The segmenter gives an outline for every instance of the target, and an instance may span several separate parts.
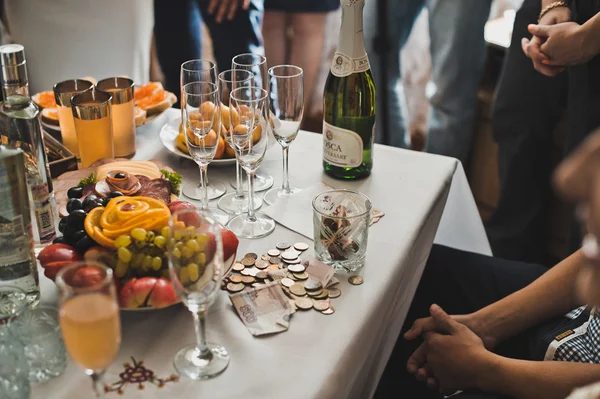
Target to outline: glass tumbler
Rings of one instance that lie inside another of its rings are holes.
[[[31,384],[28,378],[28,368],[24,353],[24,349],[20,342],[8,336],[0,336],[0,398],[7,399],[30,399]]]
[[[136,152],[136,135],[135,122],[134,99],[134,80],[122,77],[114,77],[101,80],[96,85],[96,89],[107,93],[112,96],[112,105],[111,114],[114,145],[114,153],[115,157],[132,158]]]
[[[24,348],[24,352],[29,371],[29,381],[34,382],[42,382],[57,377],[65,370],[67,363],[66,352],[62,338],[58,320],[58,309],[50,306],[39,306],[34,309],[27,310],[20,316],[9,322],[9,331],[14,339],[20,341]]]
[[[79,150],[71,105],[71,98],[76,94],[90,90],[94,87],[93,83],[89,81],[81,79],[72,79],[63,81],[55,84],[53,89],[56,101],[62,140],[66,148],[79,159]]]
[[[363,267],[366,253],[371,210],[372,206],[369,198],[361,193],[349,190],[332,190],[321,193],[313,199],[313,217],[315,254],[318,259],[331,266],[338,271],[347,272],[353,272]]]

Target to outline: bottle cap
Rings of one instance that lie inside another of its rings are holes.
[[[3,67],[12,66],[16,66],[25,63],[25,57],[24,46],[17,44],[8,44],[0,46],[0,65]]]
[[[1,81],[1,85],[4,87],[26,87],[28,84],[24,47],[19,44],[8,44],[0,46],[0,59]]]

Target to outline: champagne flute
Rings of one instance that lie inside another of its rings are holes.
[[[248,199],[248,214],[235,216],[228,224],[228,228],[234,232],[238,237],[247,238],[260,238],[269,234],[275,229],[275,221],[263,213],[256,213],[253,205],[255,172],[263,161],[269,140],[267,129],[268,124],[265,115],[268,92],[260,87],[241,87],[232,91],[230,95],[230,130],[231,140],[237,159],[248,175],[249,194]]]
[[[217,84],[217,78],[216,65],[212,62],[208,60],[198,59],[183,62],[180,69],[180,87],[183,88],[186,84],[196,82],[203,82]],[[227,190],[225,183],[219,180],[214,180],[209,183],[206,179],[205,184],[207,188],[208,200],[216,199],[224,195]],[[182,114],[182,124],[184,120],[183,111],[183,106],[181,106]],[[181,93],[181,97],[183,97],[183,93]]]
[[[183,85],[181,99],[183,118],[184,134],[190,155],[200,168],[200,183],[188,182],[183,187],[182,193],[190,198],[201,201],[201,210],[209,211],[207,180],[207,172],[208,166],[213,159],[219,146],[224,146],[225,142],[215,131],[220,123],[220,107],[216,106],[218,97],[217,87],[214,83],[194,82]],[[213,216],[220,222],[225,223],[229,220],[229,215],[218,209],[212,209]]]
[[[270,122],[275,139],[282,146],[283,154],[283,180],[281,188],[273,188],[265,193],[264,201],[271,206],[281,198],[289,196],[299,191],[298,187],[290,186],[288,164],[290,145],[295,139],[299,131],[304,109],[304,93],[303,70],[297,66],[287,65],[282,65],[269,68],[270,86],[271,86],[269,108],[271,118]]]
[[[168,256],[171,281],[179,297],[192,313],[194,319],[196,343],[186,346],[179,350],[174,359],[174,366],[178,373],[194,380],[211,378],[223,372],[228,366],[230,357],[224,346],[206,341],[206,315],[211,304],[220,288],[224,272],[223,249],[221,238],[221,225],[214,220],[210,214],[198,209],[184,209],[173,214],[169,221],[169,233]]]
[[[267,59],[263,55],[248,53],[240,54],[232,58],[232,69],[237,70],[246,70],[252,72],[254,75],[254,85],[262,88],[267,91],[269,90],[267,68]],[[255,177],[255,191],[258,192],[264,191],[273,186],[273,177],[256,174]],[[248,187],[243,187],[244,191],[248,191]]]
[[[71,264],[61,269],[56,277],[56,283],[60,289],[60,301],[59,322],[66,350],[70,356],[92,379],[94,391],[97,397],[103,397],[102,377],[106,369],[116,357],[121,343],[121,328],[119,314],[119,308],[116,297],[116,290],[111,269],[98,262],[84,261]]]
[[[230,125],[229,108],[229,100],[231,91],[239,87],[249,87],[253,86],[254,76],[250,71],[242,70],[228,70],[221,72],[218,76],[218,83],[221,111],[221,134],[225,139],[229,147],[233,149],[231,141],[231,137],[228,133]],[[236,157],[236,191],[225,195],[219,200],[218,204],[219,208],[227,212],[237,214],[246,213],[248,208],[248,198],[242,188],[242,169]],[[256,194],[253,200],[255,209],[259,209],[262,205],[262,198]]]

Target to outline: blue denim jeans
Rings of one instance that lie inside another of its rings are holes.
[[[261,31],[264,6],[264,0],[251,0],[251,4],[248,10],[239,9],[233,20],[216,23],[214,16],[208,13],[209,0],[154,0],[155,25],[154,29],[158,59],[165,77],[165,89],[177,94],[180,92],[179,83],[180,65],[188,60],[201,58],[201,22],[205,23],[211,35],[215,60],[219,71],[223,71],[231,68],[231,61],[234,56],[243,53],[253,53],[264,54],[263,40]]]
[[[416,18],[425,6],[429,12],[429,31],[431,43],[430,47],[432,62],[431,79],[427,86],[426,94],[429,101],[427,151],[434,153],[455,157],[465,162],[470,149],[478,86],[484,65],[485,53],[484,27],[490,12],[491,0],[388,0],[389,36],[391,47],[388,56],[388,73],[389,81],[384,85],[379,78],[380,63],[378,55],[374,49],[374,39],[377,34],[377,1],[366,1],[364,20],[364,33],[367,50],[378,93],[387,90],[389,101],[389,130],[390,146],[406,147],[407,141],[405,120],[403,114],[406,108],[401,79],[400,53],[409,36]],[[382,133],[379,127],[376,133],[376,140],[381,143]],[[378,107],[382,104],[378,95]]]

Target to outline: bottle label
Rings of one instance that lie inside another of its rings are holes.
[[[47,185],[40,185],[36,186],[32,186],[32,196],[34,207],[40,243],[46,243],[51,242],[56,236],[56,232],[53,212]]]
[[[353,131],[334,126],[324,121],[323,124],[323,157],[326,162],[335,166],[348,168],[361,166],[362,162],[363,142],[359,134]]]
[[[353,59],[344,54],[340,52],[336,52],[334,56],[331,68],[331,72],[334,76],[339,77],[343,77],[348,76],[354,73],[363,72],[369,70],[370,66],[367,54],[361,57]]]

